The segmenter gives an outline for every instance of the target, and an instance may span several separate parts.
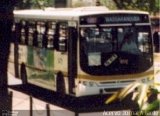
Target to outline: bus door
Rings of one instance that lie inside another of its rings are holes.
[[[54,37],[54,45],[55,49],[54,56],[54,69],[57,73],[57,91],[63,92],[65,92],[60,90],[65,86],[66,88],[63,89],[67,90],[67,93],[72,94],[73,94],[73,89],[75,85],[74,82],[74,78],[76,77],[77,61],[77,35],[75,27],[71,27],[68,22],[58,22],[56,25],[56,29]],[[61,84],[64,82],[64,85]],[[64,78],[67,77],[69,78]],[[60,79],[61,78],[63,79]]]
[[[69,51],[68,58],[68,73],[69,81],[68,79],[69,83],[69,93],[71,94],[75,94],[74,87],[75,89],[75,79],[77,76],[77,61],[78,63],[77,56],[77,32],[76,28],[72,27],[69,27],[69,36],[68,51]]]

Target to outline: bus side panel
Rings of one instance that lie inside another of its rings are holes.
[[[27,55],[26,60],[27,58],[26,66],[27,64],[27,70],[28,82],[39,86],[47,89],[55,90],[54,85],[55,85],[55,81],[53,68],[54,66],[53,62],[54,58],[53,59],[54,55],[53,57],[54,54],[53,51],[45,49],[30,47],[26,48],[28,49]]]
[[[67,52],[62,53],[62,52],[55,51],[54,54],[54,69],[56,72],[60,72],[59,71],[63,73],[63,75],[67,76],[68,72],[67,74],[68,68],[68,56]]]

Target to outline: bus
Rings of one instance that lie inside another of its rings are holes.
[[[13,39],[11,45],[9,63],[10,68],[9,72],[22,80],[23,84],[33,84],[40,87],[57,92],[58,93],[77,97],[97,95],[103,95],[112,93],[122,88],[135,81],[146,83],[151,83],[154,77],[153,62],[153,49],[152,42],[151,25],[148,12],[117,10],[113,11],[109,10],[106,7],[96,6],[94,7],[64,8],[48,8],[41,10],[36,9],[24,10],[18,10],[14,11],[14,17],[15,19],[13,27]],[[123,47],[122,48],[123,44],[127,46]]]

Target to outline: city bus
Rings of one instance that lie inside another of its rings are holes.
[[[122,88],[135,81],[146,83],[152,82],[154,77],[153,62],[153,51],[152,40],[151,25],[148,12],[117,10],[113,11],[109,10],[105,7],[97,6],[93,7],[65,8],[48,8],[41,10],[18,10],[14,11],[14,17],[15,19],[12,31],[13,31],[13,37],[10,50],[9,66],[9,72],[22,80],[22,84],[32,84],[64,95],[68,95],[77,97],[97,95],[103,95],[112,93]],[[125,48],[121,46],[126,45]],[[131,48],[129,45],[131,42]]]

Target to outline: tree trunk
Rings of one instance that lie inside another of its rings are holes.
[[[7,86],[7,67],[8,63],[9,51],[10,45],[11,33],[13,18],[13,2],[12,2],[8,0],[1,0],[0,3],[0,86],[1,90],[6,90]]]
[[[11,109],[11,104],[12,104],[10,96],[8,92],[7,84],[8,86],[7,77],[7,69],[8,63],[9,51],[10,45],[11,33],[13,18],[13,5],[14,5],[12,0],[0,0],[0,110],[1,108],[0,114],[4,113],[2,112],[3,110],[10,111]]]

